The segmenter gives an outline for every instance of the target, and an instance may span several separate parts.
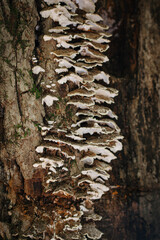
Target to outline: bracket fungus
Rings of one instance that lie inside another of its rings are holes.
[[[52,240],[64,239],[68,240],[75,239],[100,239],[102,234],[96,227],[95,221],[101,221],[101,217],[94,212],[94,201],[100,199],[102,195],[110,189],[108,181],[110,176],[108,172],[112,169],[109,163],[117,157],[114,154],[122,149],[120,130],[114,121],[117,117],[110,107],[118,93],[116,89],[108,87],[109,82],[109,75],[102,70],[102,64],[109,60],[105,53],[108,48],[109,38],[110,34],[106,32],[108,28],[102,24],[102,17],[95,13],[96,5],[97,0],[44,0],[45,3],[40,13],[43,20],[46,24],[43,39],[42,53],[51,43],[52,50],[45,60],[34,64],[46,65],[45,69],[38,65],[33,67],[33,74],[43,74],[43,80],[41,84],[43,94],[42,99],[46,114],[44,124],[42,127],[42,144],[35,149],[40,159],[34,165],[35,169],[44,168],[46,172],[44,185],[46,192],[54,197],[54,207],[52,219],[47,227]]]

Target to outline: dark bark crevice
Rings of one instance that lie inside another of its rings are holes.
[[[18,107],[20,116],[21,116],[21,122],[23,126],[23,122],[22,119],[23,115],[20,101],[20,96],[18,87],[17,74],[15,69],[14,73],[15,79],[15,88],[17,100]]]
[[[4,138],[5,132],[4,129],[5,131],[4,126],[4,120],[5,108],[0,102],[0,145],[2,143],[3,145],[4,142]]]

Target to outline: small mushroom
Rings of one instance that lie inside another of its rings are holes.
[[[45,104],[49,107],[52,106],[54,101],[58,101],[58,98],[50,95],[48,95],[43,98],[42,99],[42,104],[46,103]]]
[[[72,97],[73,96],[79,96],[90,97],[94,95],[94,92],[93,91],[89,91],[85,89],[77,89],[68,93],[68,96]]]
[[[37,65],[38,66],[34,66],[32,69],[32,72],[35,74],[39,74],[41,72],[45,72],[45,71],[42,67]]]
[[[95,9],[95,4],[93,0],[76,0],[77,5],[78,3],[79,9],[80,9],[86,12],[93,13],[94,13]]]
[[[80,99],[72,99],[67,102],[67,105],[73,105],[77,107],[78,108],[83,109],[87,109],[95,104],[94,103],[91,99],[81,98],[83,99],[78,98]]]
[[[98,22],[103,21],[103,18],[101,16],[97,14],[87,13],[86,15],[87,19],[93,21],[94,22]]]
[[[67,83],[67,81],[70,81],[78,85],[84,80],[79,76],[76,74],[72,74],[72,73],[68,75],[66,75],[66,76],[61,78],[61,79],[58,80],[58,83],[61,84]]]

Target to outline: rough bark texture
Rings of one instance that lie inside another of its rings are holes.
[[[1,124],[0,130],[2,134],[0,146],[1,154],[1,160],[0,164],[1,168],[0,181],[1,190],[0,197],[0,225],[0,234],[2,239],[14,239],[11,235],[17,232],[26,231],[30,225],[33,218],[32,214],[25,214],[24,210],[25,196],[35,193],[38,180],[33,178],[33,164],[35,161],[35,148],[40,141],[40,135],[37,128],[38,127],[37,123],[42,121],[42,116],[43,110],[40,100],[36,99],[35,84],[31,74],[31,59],[35,44],[35,29],[38,19],[37,9],[34,1],[4,1],[6,0],[0,2],[0,49],[1,53],[0,66],[0,104],[1,116],[0,114]]]
[[[112,239],[119,240],[124,239],[156,240],[160,239],[159,227],[160,223],[160,196],[159,191],[160,185],[160,171],[158,155],[158,125],[159,121],[158,108],[158,84],[160,68],[159,53],[160,49],[159,40],[160,32],[159,25],[160,5],[159,0],[123,1],[105,0],[98,3],[99,12],[104,18],[106,23],[110,25],[110,30],[113,35],[109,52],[110,63],[105,67],[112,76],[112,83],[120,92],[116,102],[114,111],[119,117],[119,124],[124,136],[124,152],[118,156],[119,161],[113,162],[113,170],[110,183],[119,187],[106,194],[97,206],[97,212],[104,216],[99,228],[104,232],[103,240]],[[28,234],[32,226],[37,224],[44,232],[46,223],[41,220],[41,216],[46,213],[46,206],[50,206],[52,199],[47,199],[46,205],[42,193],[42,173],[33,174],[33,164],[35,160],[35,148],[41,140],[37,125],[42,122],[44,112],[39,97],[40,90],[38,86],[40,79],[33,79],[31,73],[31,58],[34,52],[35,42],[35,27],[39,19],[35,2],[30,0],[16,1],[8,1],[2,0],[0,4],[0,51],[1,55],[0,64],[0,147],[1,154],[0,167],[0,210],[0,239],[24,239],[20,236],[24,233]]]

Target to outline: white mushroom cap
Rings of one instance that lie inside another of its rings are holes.
[[[74,99],[73,99],[69,101],[68,100],[67,105],[73,105],[77,107],[78,108],[83,109],[87,109],[95,104],[94,103],[91,99],[84,99],[82,100],[78,99],[80,100]]]
[[[40,13],[43,18],[46,18],[50,17],[53,21],[57,22],[63,27],[65,27],[69,25],[73,25],[75,26],[79,23],[74,21],[73,20],[72,22],[71,17],[73,14],[70,14],[68,10],[65,7],[58,5],[56,7],[48,10],[42,10]]]
[[[104,72],[102,70],[101,72],[94,76],[94,79],[98,81],[101,80],[102,80],[106,83],[109,84],[109,78],[110,76]]]
[[[45,71],[42,67],[37,65],[38,66],[34,66],[32,69],[32,72],[35,74],[39,74],[41,72],[45,72]]]
[[[42,99],[42,104],[46,103],[45,104],[49,107],[52,106],[54,101],[58,101],[58,98],[50,95],[48,95],[43,98]]]
[[[88,47],[84,47],[82,46],[78,52],[83,56],[88,56],[92,58],[95,58],[100,59],[104,62],[105,62],[109,61],[108,57],[100,53],[99,51],[91,49]]]
[[[83,96],[90,97],[94,95],[94,92],[93,91],[89,91],[85,89],[77,89],[68,93],[68,96]]]
[[[53,28],[52,28],[47,31],[50,33],[63,33],[64,31],[69,29],[69,27],[66,27],[58,26]]]
[[[76,11],[77,7],[75,3],[71,0],[43,0],[49,5],[62,3],[66,3],[68,7],[69,5],[70,9],[71,10],[74,12]]]
[[[98,179],[96,178],[101,177],[104,181],[105,179],[105,181],[109,179],[109,174],[105,173],[107,174],[104,174],[100,173],[95,170],[91,169],[87,169],[89,170],[83,170],[82,173],[83,175],[87,175],[88,176],[93,180]]]
[[[89,12],[90,13],[94,13],[95,11],[95,1],[91,0],[76,0],[76,2],[79,6],[80,9],[88,13]]]
[[[68,57],[72,59],[74,59],[78,53],[74,50],[72,49],[62,49],[64,50],[60,49],[58,49],[54,51],[49,54],[52,54],[58,57]]]
[[[68,81],[70,81],[78,85],[81,84],[79,83],[83,81],[83,79],[81,77],[76,74],[72,74],[72,73],[68,75],[67,74],[64,78],[63,76],[60,80],[59,78],[58,82],[59,84],[63,84],[67,82]]]
[[[87,19],[92,21],[95,22],[103,21],[103,19],[100,15],[96,14],[87,13],[86,15]]]

